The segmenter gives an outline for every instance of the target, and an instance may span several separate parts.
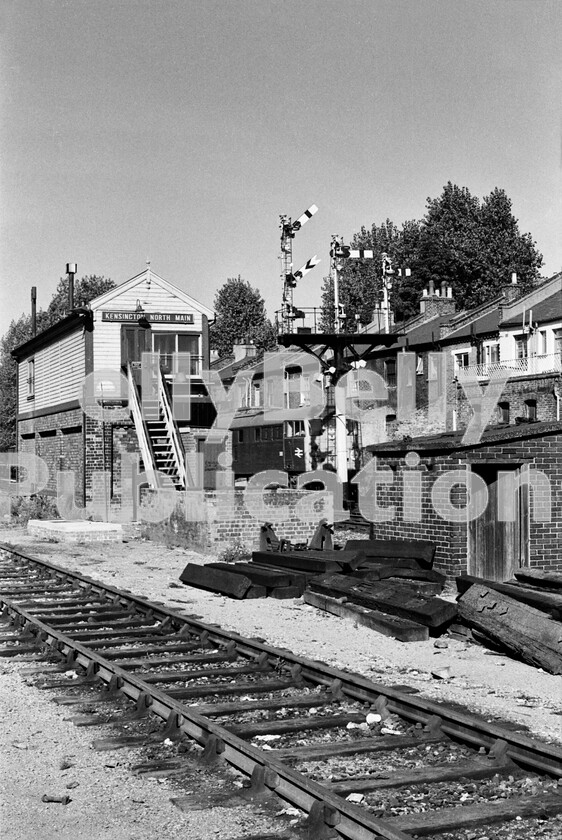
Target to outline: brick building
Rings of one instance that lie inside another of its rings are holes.
[[[375,538],[430,539],[437,543],[435,567],[449,575],[457,575],[464,572],[494,580],[508,580],[520,566],[562,571],[562,422],[538,422],[534,424],[487,429],[478,443],[464,444],[461,431],[369,446],[378,471],[387,470],[386,477],[377,494],[379,511],[374,510],[372,492],[363,492],[362,513],[374,522]],[[472,475],[478,476],[472,490],[485,494],[471,509],[465,487],[471,487]]]
[[[494,419],[494,425],[541,421],[554,421],[562,419],[560,404],[562,368],[562,274],[558,274],[522,296],[516,281],[504,286],[497,297],[472,310],[456,312],[452,289],[426,289],[420,303],[420,314],[407,322],[396,324],[392,329],[402,334],[391,347],[377,349],[370,357],[368,367],[380,374],[386,382],[388,393],[387,427],[390,434],[396,430],[397,410],[397,373],[403,353],[415,354],[415,406],[426,410],[433,399],[443,399],[443,432],[465,428],[471,415],[463,384],[469,379],[477,380],[484,389],[495,371],[501,370],[509,373]],[[365,331],[372,331],[372,324]]]
[[[190,483],[190,457],[215,416],[200,373],[209,363],[208,321],[213,312],[148,268],[146,270],[91,301],[88,307],[73,310],[65,318],[13,350],[17,364],[17,450],[41,456],[49,467],[49,480],[44,492],[57,492],[57,472],[74,471],[74,500],[80,504],[92,499],[94,474],[106,471],[110,477],[110,498],[120,494],[123,453],[138,453],[149,484],[151,473],[157,470],[169,476],[179,490]],[[171,410],[172,391],[169,384],[175,373],[192,396],[189,416]],[[141,354],[150,353],[150,364],[141,369]]]

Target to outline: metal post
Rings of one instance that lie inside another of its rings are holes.
[[[37,331],[37,311],[36,306],[37,294],[37,290],[36,286],[32,286],[31,291],[31,303],[32,325],[32,335],[36,337]]]

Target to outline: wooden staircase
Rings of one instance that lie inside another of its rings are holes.
[[[188,465],[178,428],[173,416],[170,395],[161,370],[158,368],[152,393],[145,396],[141,407],[138,390],[131,371],[129,368],[129,405],[136,430],[145,471],[152,479],[151,484],[159,484],[157,472],[168,476],[177,490],[184,490],[188,487],[193,486],[192,473]]]

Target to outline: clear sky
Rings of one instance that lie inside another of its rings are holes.
[[[240,275],[262,291],[270,317],[281,304],[279,214],[296,218],[314,202],[320,210],[293,240],[295,270],[315,253],[323,260],[294,290],[297,306],[319,305],[322,278],[328,271],[331,234],[342,235],[347,242],[359,227],[390,218],[397,223],[424,215],[427,197],[437,197],[449,179],[481,198],[498,185],[509,194],[522,231],[531,232],[545,258],[544,276],[562,269],[562,3],[558,0],[214,0],[1,0],[0,150],[0,336],[13,318],[30,309],[30,286],[38,286],[38,305],[46,307],[67,262],[78,262],[78,276],[101,273],[119,283],[144,269],[148,257],[153,270],[212,308],[215,293],[228,277]]]

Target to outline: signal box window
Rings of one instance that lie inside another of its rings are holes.
[[[34,399],[35,385],[35,364],[34,359],[28,360],[27,369],[28,377],[27,379],[28,391],[27,395],[28,399]]]
[[[190,371],[191,375],[198,375],[200,362],[199,355],[199,337],[194,335],[179,334],[170,332],[153,332],[153,352],[160,354],[160,367],[164,373],[169,374],[173,373],[173,355],[176,353],[190,353],[192,357],[190,361]]]

